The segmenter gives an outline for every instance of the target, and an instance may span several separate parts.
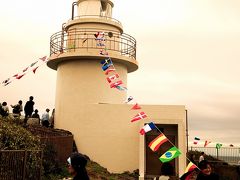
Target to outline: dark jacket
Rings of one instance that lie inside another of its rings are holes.
[[[27,114],[31,115],[34,109],[33,110],[34,102],[32,101],[27,101],[24,107],[24,111],[26,115]]]
[[[219,176],[217,174],[213,173],[212,173],[209,175],[204,175],[203,173],[199,173],[198,177],[197,175],[197,180],[219,180]]]

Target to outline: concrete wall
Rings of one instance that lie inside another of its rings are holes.
[[[185,110],[184,106],[162,106],[158,105],[154,106],[143,105],[143,111],[147,114],[149,118],[133,123],[129,122],[139,111],[130,110],[133,105],[121,104],[85,104],[79,105],[78,103],[77,107],[72,107],[77,111],[71,111],[71,118],[65,117],[66,118],[56,117],[56,127],[68,130],[72,132],[78,148],[80,152],[88,155],[93,160],[105,167],[111,172],[115,172],[132,171],[139,168],[141,177],[144,177],[145,164],[144,137],[139,134],[140,129],[144,123],[152,121],[157,123],[168,124],[178,124],[179,128],[179,133],[178,146],[183,155],[179,159],[179,173],[183,173],[185,166],[185,133]]]

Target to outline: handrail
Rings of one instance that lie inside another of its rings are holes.
[[[93,18],[98,18],[112,21],[117,23],[122,26],[121,22],[118,20],[114,18],[106,16],[96,15],[80,15],[82,16],[76,16],[71,18],[73,19],[69,19],[68,22],[69,22],[76,19]]]
[[[96,40],[96,37],[93,35],[99,32],[105,32],[105,39],[104,44],[106,49],[112,51],[119,52],[120,55],[128,57],[134,59],[132,60],[136,60],[136,40],[131,36],[125,33],[121,34],[117,31],[113,31],[109,32],[109,30],[103,29],[96,29],[90,28],[86,29],[80,28],[74,28],[67,31],[68,32],[62,31],[53,34],[50,39],[50,55],[59,53],[70,52],[76,51],[82,49],[99,49],[101,48]]]

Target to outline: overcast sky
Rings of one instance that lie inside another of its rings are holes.
[[[188,112],[190,142],[196,135],[203,140],[211,140],[214,144],[218,143],[233,144],[240,144],[240,125],[239,121],[240,113],[240,72],[239,68],[240,50],[240,0],[200,0],[196,1],[190,0],[115,0],[115,6],[113,10],[113,17],[121,21],[124,28],[124,32],[134,37],[137,41],[137,59],[139,63],[139,70],[128,75],[128,93],[136,98],[139,104],[185,105]],[[2,1],[0,8],[0,20],[1,24],[0,35],[0,45],[1,49],[0,58],[1,62],[0,71],[0,77],[1,81],[21,71],[42,56],[49,55],[49,43],[51,35],[61,30],[61,25],[71,18],[71,0],[46,0],[38,1],[22,0]],[[35,107],[39,109],[41,115],[46,107],[53,109],[55,97],[56,71],[50,69],[45,65],[39,68],[36,74],[29,73],[19,80],[14,81],[6,87],[0,87],[0,102],[6,101],[10,104],[15,104],[21,98],[25,103],[32,94],[35,98]]]

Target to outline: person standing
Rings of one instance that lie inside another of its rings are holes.
[[[201,154],[199,158],[199,163],[204,160],[205,153],[203,152],[201,152]]]
[[[51,111],[47,108],[45,112],[45,113],[42,114],[42,120],[41,118],[42,122],[42,125],[45,127],[49,127],[49,111]]]
[[[83,155],[79,153],[72,153],[72,155],[67,159],[68,165],[68,169],[69,173],[73,176],[73,180],[89,180],[89,176],[88,175],[85,167],[86,167],[88,159]]]
[[[195,154],[191,154],[189,160],[196,165],[195,156]]]
[[[161,167],[161,176],[153,178],[155,179],[153,180],[167,180],[171,179],[174,175],[174,168],[171,163],[167,162],[165,163],[163,163]]]
[[[31,117],[32,114],[34,109],[34,104],[35,104],[33,100],[34,99],[33,96],[30,96],[29,99],[29,101],[27,101],[24,107],[25,116],[24,123],[26,124],[29,117]]]
[[[53,128],[54,128],[54,124],[55,112],[55,107],[52,111],[51,118],[50,116],[50,121],[49,124],[50,122],[50,127]]]

